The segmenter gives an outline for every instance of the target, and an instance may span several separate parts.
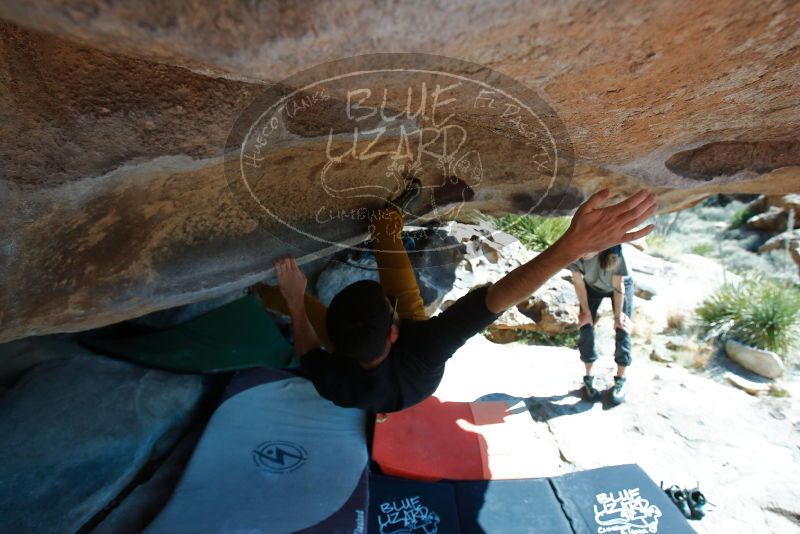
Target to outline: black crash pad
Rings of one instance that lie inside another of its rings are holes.
[[[691,533],[695,532],[684,517],[666,495],[645,473],[638,465],[631,464],[594,469],[565,475],[549,479],[575,534],[654,534],[658,532],[672,534]]]

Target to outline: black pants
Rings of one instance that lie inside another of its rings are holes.
[[[589,307],[593,325],[585,325],[580,329],[578,346],[581,360],[585,362],[594,362],[598,358],[594,344],[594,325],[596,321],[598,308],[603,299],[607,297],[613,299],[613,293],[601,293],[594,290],[588,284],[586,287]],[[615,330],[615,361],[618,365],[627,367],[632,363],[631,350],[631,335],[620,328]],[[632,317],[633,282],[631,277],[624,277],[624,294],[623,311],[628,317]]]

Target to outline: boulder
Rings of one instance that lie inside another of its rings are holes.
[[[769,198],[765,195],[759,195],[758,197],[747,204],[747,208],[749,212],[755,214],[762,213],[768,208],[769,204]]]
[[[379,281],[379,274],[374,256],[364,254],[357,256],[353,254],[348,254],[341,259],[335,258],[329,261],[325,268],[319,273],[315,286],[316,295],[324,304],[329,305],[334,296],[347,286],[359,280],[368,280]]]
[[[16,381],[0,399],[0,514],[5,531],[69,533],[78,531],[120,495],[137,477],[144,467],[164,456],[187,428],[205,390],[203,376],[173,374],[141,367],[88,352],[70,342],[41,338],[35,341],[38,350],[52,353],[54,357],[31,368]]]
[[[474,287],[495,281],[517,267],[536,257],[537,253],[527,249],[515,238],[503,232],[482,226],[459,224],[449,226],[447,230],[460,239],[465,246],[465,258],[455,266],[455,279],[452,290],[444,297],[443,308],[448,305]],[[506,332],[499,335],[498,331],[510,331],[537,330],[552,336],[575,330],[577,325],[578,303],[569,271],[563,270],[550,279],[524,302],[504,312],[490,328],[491,340],[506,342],[516,337]]]
[[[784,250],[788,247],[790,249],[797,249],[800,245],[800,229],[796,229],[794,230],[786,231],[772,237],[758,248],[758,253],[763,253],[775,250]]]
[[[795,226],[797,226],[800,219],[800,194],[796,193],[791,193],[786,195],[775,197],[771,197],[767,200],[771,205],[780,208],[787,212],[792,210],[794,213]]]
[[[725,349],[728,356],[743,367],[761,376],[768,378],[776,378],[782,376],[785,370],[784,364],[780,357],[774,352],[763,350],[748,346],[734,340],[729,339],[725,343]]]
[[[607,186],[616,200],[644,186],[657,191],[661,212],[688,207],[716,192],[780,195],[796,191],[800,156],[795,69],[800,60],[800,42],[795,27],[800,5],[792,2],[690,3],[678,10],[670,4],[623,1],[599,9],[589,0],[562,2],[527,0],[500,5],[474,0],[445,5],[351,0],[309,6],[284,2],[167,2],[7,0],[0,3],[0,104],[3,114],[0,235],[1,312],[0,341],[47,333],[79,331],[226,294],[272,275],[271,262],[281,254],[294,253],[303,263],[329,256],[365,238],[368,223],[352,214],[380,205],[393,191],[392,157],[365,158],[340,175],[342,187],[329,188],[322,182],[330,153],[345,153],[355,132],[345,99],[302,91],[345,64],[355,68],[387,49],[414,57],[379,56],[424,73],[425,67],[446,65],[447,75],[507,83],[532,112],[530,123],[505,116],[521,106],[471,97],[452,103],[454,129],[470,134],[462,159],[447,153],[423,163],[425,184],[438,187],[449,172],[483,170],[478,184],[457,202],[444,194],[442,220],[466,220],[469,213],[568,213],[592,192]],[[263,95],[284,97],[300,90],[276,136],[278,142],[244,162],[256,167],[263,157],[271,166],[246,184],[229,165],[240,153],[235,134],[254,125],[254,105]],[[410,132],[423,123],[402,114],[410,89],[419,96],[422,84],[392,75],[359,80],[353,88],[370,92],[372,100]],[[559,139],[560,147],[539,143],[531,150],[530,140]],[[373,187],[373,196],[338,194]],[[524,127],[546,122],[548,133]],[[327,134],[341,136],[329,148]],[[427,109],[426,125],[438,123]]]
[[[762,213],[754,215],[747,220],[747,224],[757,229],[772,232],[784,232],[787,228],[788,214],[786,210],[775,206],[770,206]],[[799,223],[795,220],[795,225]]]
[[[537,253],[529,250],[514,237],[485,224],[476,225],[460,223],[453,223],[443,228],[464,246],[462,259],[456,264],[454,272],[455,278],[452,287],[442,299],[440,309],[444,309],[473,288],[497,281],[512,270],[535,257]],[[525,322],[524,318],[518,321]]]
[[[403,236],[424,304],[429,315],[438,309],[445,294],[451,290],[456,279],[455,270],[464,257],[463,248],[458,237],[448,234],[446,230],[432,228],[404,231]],[[368,242],[357,245],[355,250],[344,251],[331,259],[319,274],[314,285],[317,297],[327,306],[335,295],[345,287],[358,280],[380,280],[376,259],[370,250]]]
[[[795,221],[800,215],[800,194],[796,193],[790,193],[783,195],[760,195],[754,200],[748,203],[747,207],[750,212],[756,214],[765,212],[769,207],[775,207],[785,211],[792,210],[795,214]]]
[[[528,317],[520,312],[515,306],[502,313],[501,316],[487,328],[486,337],[493,342],[503,344],[512,342],[518,340],[524,331],[537,331],[537,325]]]
[[[526,301],[517,306],[520,312],[534,321],[536,328],[552,336],[576,330],[577,326],[579,307],[579,303],[573,284],[557,277],[552,277]]]
[[[494,328],[490,327],[484,334],[486,338],[494,343],[503,344],[511,343],[519,340],[519,336],[520,330]]]
[[[635,296],[645,300],[651,300],[658,292],[655,286],[645,281],[634,278],[634,294]]]

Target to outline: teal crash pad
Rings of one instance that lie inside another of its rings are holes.
[[[93,350],[135,362],[146,366],[179,372],[207,373],[224,372],[257,367],[275,368],[288,366],[292,359],[292,348],[282,335],[271,317],[263,308],[257,296],[249,295],[195,318],[168,329],[129,336],[99,335],[82,337],[82,343]]]

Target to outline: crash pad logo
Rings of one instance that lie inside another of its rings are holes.
[[[382,502],[379,507],[378,524],[380,534],[437,534],[440,521],[439,515],[422,504],[418,496],[404,498],[397,501]]]
[[[602,493],[596,495],[597,504],[594,505],[595,520],[598,526],[597,534],[615,533],[626,534],[650,534],[658,532],[658,521],[662,514],[660,509],[641,496],[639,487],[616,492]]]
[[[492,206],[511,207],[518,212],[570,210],[574,205],[560,206],[573,169],[572,149],[565,129],[553,110],[527,86],[482,66],[446,57],[421,54],[371,54],[319,65],[271,86],[240,115],[227,141],[225,160],[226,179],[237,201],[268,231],[298,247],[315,251],[327,247],[354,248],[348,241],[361,232],[376,231],[375,215],[387,200],[396,199],[411,183],[416,184],[412,195],[393,205],[404,215],[406,225],[462,219],[469,205],[491,210]],[[460,247],[449,242],[444,248]]]
[[[253,461],[259,467],[273,473],[285,473],[293,471],[304,465],[308,458],[308,454],[302,446],[286,441],[267,441],[257,446],[252,452]]]

